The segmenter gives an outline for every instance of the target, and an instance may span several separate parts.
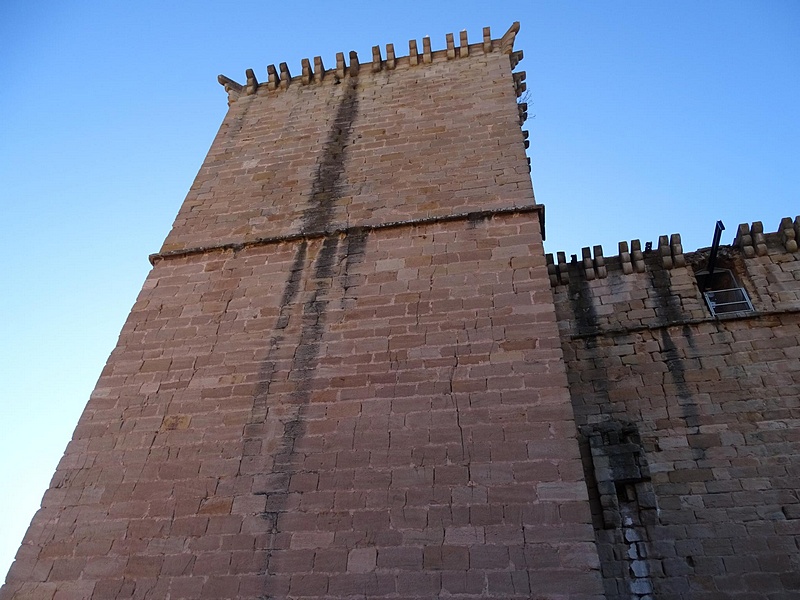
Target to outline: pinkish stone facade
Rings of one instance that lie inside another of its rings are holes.
[[[792,598],[800,594],[800,254],[800,220],[784,219],[777,233],[764,233],[760,223],[741,227],[734,247],[722,247],[718,263],[752,301],[747,309],[714,317],[697,284],[709,252],[684,254],[678,236],[661,239],[654,251],[621,244],[619,256],[605,259],[599,247],[572,261],[543,254],[543,207],[535,203],[520,126],[526,109],[516,101],[525,84],[514,43],[516,24],[501,38],[473,43],[448,35],[444,51],[411,42],[408,57],[375,47],[370,63],[338,55],[334,69],[306,59],[294,78],[283,63],[259,83],[250,70],[244,85],[219,77],[228,94],[229,112],[153,266],[0,592],[0,599],[389,598],[647,599]]]
[[[326,72],[308,70],[292,80],[270,67],[271,78],[259,85],[252,74],[244,88],[224,78],[230,110],[142,290],[27,535],[0,598],[430,598],[434,597],[601,598],[602,584],[557,324],[542,244],[541,207],[534,202],[517,102],[523,76],[512,74],[514,27],[503,38],[432,52],[426,39],[420,53],[359,65],[355,56]]]

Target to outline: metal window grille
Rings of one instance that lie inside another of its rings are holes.
[[[753,312],[753,307],[749,298],[746,292],[743,288],[736,287],[727,289],[715,290],[704,292],[705,299],[713,316],[726,315],[737,313]]]

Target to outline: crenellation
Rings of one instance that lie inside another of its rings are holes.
[[[756,256],[764,256],[767,252],[766,241],[763,230],[763,223],[760,221],[756,221],[751,224],[750,231],[752,237],[752,241]]]
[[[773,233],[764,233],[762,222],[740,224],[735,238],[731,246],[722,246],[723,256],[729,256],[731,252],[739,251],[742,258],[771,257],[770,262],[777,264],[784,262],[795,265],[797,258],[793,255],[798,251],[797,242],[800,227],[800,216],[793,219],[789,217],[782,219],[777,231]],[[707,263],[707,251],[703,250],[685,255],[680,234],[660,235],[656,249],[642,252],[640,239],[619,243],[617,256],[608,259],[619,264],[624,275],[646,272],[646,254],[653,253],[658,256],[658,267],[667,270],[680,269],[689,266],[696,271],[701,270],[702,257]],[[589,246],[582,249],[583,275],[589,281],[598,276]],[[562,285],[567,283],[560,274],[552,285]]]
[[[798,244],[797,240],[800,235],[800,217],[795,218],[794,223],[790,217],[786,217],[781,220],[779,231],[786,251],[792,253],[798,251]]]
[[[583,273],[586,280],[590,281],[594,280],[597,274],[595,268],[594,263],[592,259],[590,247],[583,247],[582,250],[582,257]]]
[[[750,224],[740,224],[737,230],[737,235],[733,245],[741,247],[747,258],[752,258],[758,256],[765,256],[767,253],[767,240],[763,230],[763,222],[757,221]]]
[[[520,24],[518,21],[513,23],[500,40],[500,50],[502,53],[511,55],[513,52],[513,47],[516,36],[520,29]]]
[[[628,242],[622,241],[618,243],[618,254],[623,271],[624,274],[629,275],[633,273],[633,264],[631,256],[629,249]]]
[[[448,60],[456,59],[456,53],[454,37],[453,33],[446,33],[446,51]]]
[[[526,75],[526,71],[520,71],[513,74],[513,80],[516,96],[519,97],[526,91],[527,87],[525,81]]]
[[[463,30],[460,34],[460,46],[456,49],[454,35],[450,33],[446,34],[446,46],[444,50],[433,51],[430,36],[425,36],[422,40],[422,53],[418,52],[417,40],[409,40],[409,53],[407,57],[395,57],[393,44],[387,44],[386,49],[387,57],[385,61],[381,58],[379,46],[372,46],[371,73],[378,73],[384,69],[394,70],[398,64],[416,66],[421,63],[427,65],[442,60],[453,60],[457,58],[468,58],[470,54],[467,32]],[[496,49],[510,56],[512,69],[516,67],[523,55],[521,51],[514,52],[513,45],[520,25],[516,21],[496,44],[491,39],[490,28],[484,28],[484,40],[482,44],[474,44],[475,49],[480,48],[487,54]],[[247,83],[243,86],[223,75],[218,75],[218,80],[228,94],[229,105],[237,100],[244,89],[245,95],[255,95],[259,86],[252,68],[246,71]],[[267,90],[287,89],[293,81],[287,63],[279,63],[279,70],[272,65],[267,66],[268,76]],[[301,75],[294,78],[303,85],[323,82],[325,71],[321,57],[315,57],[313,78],[309,59],[301,59]],[[352,51],[349,53],[350,63],[349,67],[344,64],[344,53],[337,53],[335,73],[340,81],[347,75],[357,77],[359,70],[359,60],[356,52]],[[514,75],[514,83],[518,96],[526,90],[525,72]],[[522,109],[520,115],[523,121],[527,116]]]
[[[223,75],[218,75],[218,81],[223,87],[228,97],[228,105],[230,106],[241,94],[243,90],[243,86],[242,85]]]
[[[674,264],[670,245],[668,243],[668,238],[665,234],[659,237],[658,244],[658,249],[661,259],[661,266],[665,269],[673,269]]]
[[[386,45],[386,50],[387,58],[385,64],[388,70],[394,70],[396,66],[396,62],[394,46],[392,43]]]
[[[463,58],[467,58],[469,55],[469,49],[468,34],[466,30],[462,30],[460,33],[459,57]]]
[[[680,234],[675,233],[670,236],[670,253],[672,260],[673,267],[684,267],[686,263],[683,251]]]
[[[733,245],[741,248],[747,258],[755,256],[755,251],[753,247],[753,239],[750,233],[750,225],[746,223],[738,225],[737,233],[733,243]]]
[[[267,65],[268,79],[267,88],[272,91],[278,89],[280,83],[280,79],[276,68],[274,64]]]
[[[254,73],[253,69],[246,69],[246,84],[245,91],[246,95],[252,95],[256,93],[258,88],[258,82]]]
[[[308,58],[303,58],[301,61],[301,81],[305,86],[311,83],[313,75],[311,64]]]
[[[344,79],[346,66],[343,52],[338,52],[336,55],[336,65],[335,72],[337,81]]]
[[[317,55],[314,59],[314,76],[313,81],[318,84],[322,83],[326,71],[321,57]]]
[[[289,71],[287,63],[281,62],[279,66],[280,76],[279,87],[284,90],[288,87],[291,81],[291,75]]]
[[[634,271],[638,273],[643,273],[645,269],[644,255],[641,249],[641,244],[640,240],[636,239],[631,241],[631,253],[632,263],[634,267]]]
[[[424,36],[422,39],[423,47],[422,58],[423,64],[430,64],[433,60],[431,48],[431,40],[429,36]]]
[[[601,245],[595,245],[593,248],[593,255],[594,253],[593,263],[594,269],[596,274],[599,279],[605,279],[607,276],[607,269],[605,265],[605,260],[603,256],[603,251]]]
[[[348,74],[352,77],[356,77],[359,75],[360,67],[358,56],[356,51],[349,51],[349,60],[350,62],[348,70]]]
[[[417,41],[412,39],[413,40],[409,40],[409,51],[408,58],[410,66],[417,66],[419,61],[419,57],[417,45]]]
[[[563,252],[557,252],[558,264],[558,272],[559,278],[562,283],[569,284],[570,279],[566,261],[566,254]]]
[[[527,110],[528,108],[528,104],[524,102],[520,102],[517,106],[519,117],[519,124],[521,128],[527,119],[528,115]]]
[[[382,68],[382,61],[380,49],[379,45],[375,45],[372,49],[372,65],[371,69],[373,73],[379,72]]]

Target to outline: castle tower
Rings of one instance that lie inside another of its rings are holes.
[[[321,59],[304,60],[299,76],[271,65],[262,83],[250,70],[244,86],[221,76],[229,101],[229,110],[136,302],[0,592],[1,600],[81,598],[478,598],[600,598],[602,585],[550,282],[542,246],[543,208],[534,202],[520,124],[525,110],[517,102],[525,74],[512,72],[522,54],[513,50],[517,25],[494,41],[487,28],[477,43],[448,35],[446,49],[433,51],[428,37],[401,58],[390,45],[362,63],[354,52],[326,70]]]

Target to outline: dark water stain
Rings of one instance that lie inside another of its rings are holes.
[[[569,295],[570,303],[575,321],[578,334],[590,334],[596,332],[598,327],[598,316],[593,301],[593,292],[588,282],[584,277],[576,276],[571,276],[569,284]]]
[[[305,263],[308,250],[308,244],[306,240],[302,240],[298,246],[289,275],[282,295],[278,317],[275,327],[276,332],[270,339],[268,343],[267,357],[261,364],[259,375],[259,380],[254,393],[254,400],[250,423],[253,424],[262,422],[266,418],[267,410],[267,399],[269,395],[269,390],[276,367],[273,355],[284,339],[283,331],[288,325],[292,306],[299,293]]]
[[[336,202],[341,196],[341,183],[345,168],[345,154],[358,108],[357,82],[352,78],[345,89],[322,151],[320,160],[315,173],[310,198],[302,217],[301,233],[311,234],[325,231],[332,222]],[[338,238],[325,238],[321,249],[314,263],[311,299],[303,304],[301,319],[301,331],[297,350],[292,365],[292,371],[308,371],[315,361],[327,302],[324,297],[333,270],[338,242]],[[260,382],[255,395],[255,410],[251,421],[258,422],[265,418],[269,385],[275,369],[274,352],[284,342],[286,329],[299,296],[305,274],[309,243],[303,239],[299,244],[281,299],[278,318],[275,326],[276,334],[269,340],[267,357],[262,365]]]
[[[697,427],[701,424],[699,416],[700,412],[695,399],[686,382],[686,365],[667,327],[663,327],[661,331],[661,353],[676,389],[680,411],[680,415],[687,427]],[[690,347],[695,347],[690,326],[684,325],[682,329],[682,334]],[[698,452],[705,453],[700,449],[694,449]],[[702,456],[695,456],[695,458],[702,458]]]
[[[606,363],[604,351],[598,348],[600,338],[591,334],[598,332],[599,326],[599,320],[593,300],[594,295],[589,282],[581,276],[572,276],[569,282],[569,299],[575,322],[576,333],[583,336],[583,343],[587,358],[591,363],[591,367],[602,371],[604,376],[593,379],[593,388],[595,393],[600,394],[601,412],[606,413],[608,409],[608,367]],[[578,404],[574,403],[574,408],[578,409]]]
[[[570,371],[571,377],[580,377],[584,368],[595,373],[591,378],[591,391],[586,391],[584,395],[575,392],[577,385],[570,385],[570,392],[578,433],[578,440],[584,477],[586,483],[596,545],[605,551],[599,553],[604,588],[609,598],[621,598],[615,591],[622,578],[615,576],[624,570],[624,558],[619,549],[623,548],[623,532],[619,523],[607,522],[606,516],[611,513],[611,499],[615,500],[615,484],[612,473],[599,478],[594,459],[597,449],[592,449],[592,440],[597,438],[597,431],[617,425],[616,421],[608,421],[587,425],[586,406],[597,407],[605,420],[613,417],[609,395],[609,365],[606,355],[607,349],[601,345],[602,337],[594,334],[599,333],[599,320],[594,303],[594,293],[588,281],[578,273],[571,274],[569,288],[569,299],[575,326],[575,331],[580,337],[575,340],[576,344],[582,343],[583,355]],[[572,384],[587,383],[570,380]],[[614,452],[608,452],[609,456],[614,456]]]
[[[700,412],[695,399],[686,381],[686,374],[687,366],[669,330],[669,324],[682,320],[683,314],[680,299],[672,291],[670,274],[664,268],[654,268],[650,270],[653,297],[656,301],[658,324],[662,326],[660,331],[662,355],[676,389],[678,403],[680,407],[680,415],[688,427],[696,427],[700,425],[699,416]],[[695,349],[695,343],[690,325],[683,325],[681,332],[689,348]],[[703,455],[704,451],[697,448],[695,454]],[[696,459],[704,456],[695,456]]]
[[[349,291],[351,287],[355,287],[358,283],[357,278],[351,274],[352,267],[361,262],[364,256],[368,234],[366,230],[359,228],[349,230],[346,240],[344,262],[345,260],[345,274],[343,282],[344,294],[345,299],[349,299]]]
[[[286,502],[292,475],[297,472],[295,451],[297,443],[306,433],[305,417],[312,390],[313,374],[317,366],[334,279],[339,267],[343,270],[343,286],[338,293],[345,295],[355,281],[347,271],[362,258],[367,235],[358,229],[352,235],[324,237],[311,269],[308,268],[309,244],[305,239],[299,243],[284,289],[274,333],[268,342],[267,353],[260,370],[260,382],[256,389],[250,423],[246,429],[243,462],[247,461],[247,453],[257,460],[263,451],[261,442],[267,433],[264,425],[270,409],[270,385],[276,370],[276,352],[290,344],[295,349],[289,372],[289,380],[294,382],[294,391],[281,404],[289,408],[277,449],[272,456],[272,468],[262,488],[254,492],[267,497],[267,508],[261,515],[273,536],[280,531],[280,515],[287,510]],[[351,78],[346,83],[330,130],[324,144],[312,184],[310,197],[301,219],[301,234],[318,235],[328,231],[332,223],[337,203],[342,198],[347,149],[358,112],[357,79]],[[268,573],[274,538],[270,540],[263,572]],[[289,323],[299,317],[299,333]],[[345,258],[340,260],[340,242],[343,238]]]
[[[659,324],[664,325],[680,320],[682,316],[682,310],[679,298],[672,293],[670,274],[665,269],[655,267],[649,270],[651,281],[651,288],[654,293],[652,297],[656,302],[656,315]]]
[[[350,142],[354,122],[358,112],[357,80],[351,78],[346,85],[331,128],[328,134],[312,186],[310,201],[303,215],[302,222],[302,233],[325,232],[331,223],[336,203],[341,197],[342,180],[345,172],[346,149]]]

